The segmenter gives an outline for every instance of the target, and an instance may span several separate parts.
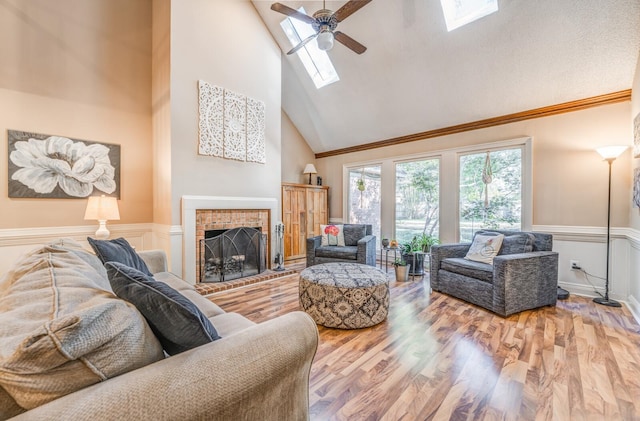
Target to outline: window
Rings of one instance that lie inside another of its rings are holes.
[[[441,0],[445,20],[448,31],[451,31],[481,18],[497,11],[498,7],[497,0]]]
[[[349,168],[348,173],[348,222],[358,224],[371,224],[379,248],[381,238],[380,234],[381,230],[381,166],[376,165],[356,168]]]
[[[298,56],[301,60],[307,72],[313,81],[317,89],[321,88],[335,82],[340,81],[337,73],[327,53],[321,50],[317,46],[317,42],[313,40],[297,51]],[[316,33],[310,25],[294,18],[287,18],[280,23],[291,44],[293,48],[303,40]],[[299,11],[306,14],[305,8],[301,7]]]
[[[481,229],[503,229],[522,230],[522,180],[523,176],[522,163],[522,148],[513,148],[460,155],[459,160],[459,228],[461,241],[471,241],[474,233]]]
[[[355,162],[343,166],[343,212],[342,217],[345,222],[358,222],[372,224],[379,242],[383,235],[402,244],[423,233],[437,238],[444,244],[471,241],[473,233],[479,229],[494,228],[530,231],[533,223],[532,160],[532,137],[522,137],[447,149],[433,150],[418,155],[396,156],[368,162]],[[486,166],[488,151],[492,181],[486,185],[483,181],[483,170]],[[362,178],[364,190],[360,191],[357,185]]]
[[[401,244],[409,242],[414,236],[424,234],[438,238],[439,234],[439,196],[440,188],[439,184],[440,160],[436,158],[400,163],[396,164],[395,225],[395,237]]]

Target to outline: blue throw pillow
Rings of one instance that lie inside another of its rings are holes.
[[[146,264],[124,237],[111,240],[98,240],[88,237],[87,240],[100,260],[105,264],[108,262],[118,262],[135,269],[149,276],[153,276]]]
[[[220,338],[215,328],[203,313],[188,299],[165,283],[156,280],[135,269],[116,262],[109,262],[105,264],[110,284],[117,296],[133,304],[145,318],[166,352],[171,356],[216,340]]]

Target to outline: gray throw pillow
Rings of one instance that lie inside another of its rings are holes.
[[[357,246],[359,240],[366,236],[366,225],[354,224],[352,225],[344,225],[343,231],[344,233],[344,242],[346,246]]]
[[[535,235],[528,233],[521,233],[519,234],[509,235],[505,235],[502,246],[500,250],[499,255],[507,255],[512,254],[527,253],[532,252],[535,239]]]
[[[105,264],[108,262],[118,262],[138,270],[149,276],[153,276],[146,264],[124,237],[111,240],[99,240],[88,237],[87,240],[100,260]]]
[[[198,307],[177,291],[166,284],[158,281],[133,268],[129,267],[117,262],[107,262],[105,266],[112,287],[117,296],[133,304],[145,318],[166,352],[170,355],[174,355],[216,340],[220,338],[215,328]]]
[[[506,233],[505,231],[503,241],[500,249],[497,255],[506,255],[532,252],[535,241],[535,237],[532,233],[524,232],[516,232]],[[480,230],[475,234],[488,235],[500,235],[500,232]]]

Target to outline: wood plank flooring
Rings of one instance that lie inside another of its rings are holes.
[[[640,328],[626,307],[614,308],[596,305],[589,298],[573,296],[557,305],[502,318],[470,304],[436,292],[429,293],[428,279],[422,280],[406,283],[391,281],[391,304],[388,320],[371,328],[356,330],[327,329],[319,325],[320,343],[312,368],[310,384],[310,420],[640,420]],[[298,309],[298,275],[294,276],[215,294],[209,297],[226,311],[239,312],[257,323]]]

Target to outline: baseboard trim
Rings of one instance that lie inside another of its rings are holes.
[[[604,295],[604,287],[600,287],[596,286],[596,287],[587,286],[583,284],[573,283],[571,282],[559,281],[558,286],[578,295],[595,298],[599,296],[594,290],[594,289]]]

